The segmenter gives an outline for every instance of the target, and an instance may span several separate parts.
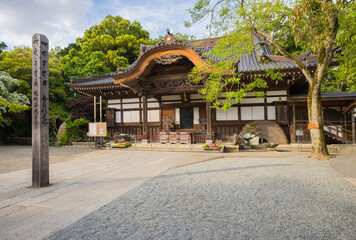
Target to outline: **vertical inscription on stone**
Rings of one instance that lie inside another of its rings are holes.
[[[49,185],[49,136],[48,115],[49,95],[48,80],[49,76],[48,67],[49,69],[48,62],[49,58],[48,52],[49,48],[46,36],[39,34],[34,34],[32,38],[32,187],[43,187]]]

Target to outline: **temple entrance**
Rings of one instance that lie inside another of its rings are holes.
[[[180,108],[180,128],[183,129],[193,129],[193,121],[194,117],[193,108]]]

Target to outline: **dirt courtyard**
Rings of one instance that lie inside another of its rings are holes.
[[[19,170],[28,169],[32,167],[32,147],[30,146],[7,145],[5,146],[0,146],[0,174]],[[49,147],[49,158],[50,164],[61,162],[69,161],[73,159],[86,154],[96,150],[90,149],[79,148],[63,147]]]

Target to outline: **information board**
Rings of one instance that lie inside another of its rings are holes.
[[[303,130],[302,129],[298,129],[297,131],[296,129],[296,136],[303,136]]]
[[[95,123],[89,123],[89,129],[88,136],[93,137],[106,137],[107,135],[107,126],[106,122],[97,122]]]

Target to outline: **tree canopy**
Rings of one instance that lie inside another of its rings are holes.
[[[19,47],[15,47],[12,51],[6,51],[1,54],[2,58],[0,61],[0,69],[4,70],[12,77],[17,79],[18,84],[13,86],[12,90],[19,94],[23,95],[30,99],[32,98],[32,49],[28,47],[23,46]],[[54,116],[60,116],[55,119],[64,120],[68,115],[67,101],[70,97],[70,93],[68,88],[65,84],[65,79],[62,74],[62,70],[59,65],[59,59],[54,54],[50,54],[49,63],[49,95],[50,99],[49,106],[49,114],[50,120]],[[31,124],[31,115],[30,112],[20,115],[12,115],[12,126],[15,132],[25,135],[29,135],[31,128],[24,128],[23,126]]]
[[[250,87],[246,82],[242,82],[238,75],[234,73],[234,65],[241,56],[248,54],[264,45],[268,45],[274,48],[277,52],[293,61],[303,74],[309,85],[308,106],[309,123],[316,123],[319,128],[311,129],[312,147],[312,156],[318,158],[327,158],[328,154],[325,141],[321,116],[321,85],[325,80],[325,76],[337,45],[337,35],[340,31],[339,26],[348,14],[342,15],[344,9],[348,7],[347,1],[341,0],[334,1],[328,0],[301,0],[285,2],[278,0],[221,0],[213,2],[204,0],[200,0],[195,3],[194,7],[188,10],[191,15],[191,20],[185,23],[188,27],[205,18],[209,18],[208,30],[213,35],[224,35],[212,52],[212,53],[225,60],[218,63],[210,62],[214,70],[206,77],[203,73],[202,69],[194,68],[191,77],[196,81],[206,80],[206,87],[201,91],[209,101],[216,101],[217,96],[222,95],[228,100],[224,102],[223,108],[231,107],[231,101],[238,102],[245,96]],[[301,52],[318,56],[318,64],[316,69],[309,69],[294,55]],[[263,81],[259,76],[255,76],[256,88],[264,87]],[[282,78],[274,73],[279,71],[270,71],[265,73],[273,78]],[[259,45],[254,45],[253,34],[260,39]],[[350,27],[345,25],[347,32]],[[295,43],[290,45],[291,39]],[[350,23],[354,26],[355,22]],[[349,62],[348,58],[345,62]]]
[[[340,13],[339,23],[340,25],[340,29],[337,34],[336,43],[342,48],[337,57],[340,64],[337,71],[333,71],[336,78],[335,84],[338,88],[334,90],[341,90],[356,91],[356,57],[355,59],[356,51],[356,3],[354,2],[346,6]]]
[[[61,61],[61,65],[66,75],[76,77],[85,77],[89,74],[101,74],[115,71],[119,68],[124,68],[128,66],[136,60],[140,51],[140,44],[147,44],[149,39],[149,33],[145,30],[143,30],[141,24],[135,21],[131,22],[119,16],[115,16],[107,15],[105,19],[98,25],[95,25],[86,30],[83,37],[77,38],[76,45],[71,44],[66,48],[59,52],[59,55],[62,55]]]
[[[0,42],[0,61],[1,59],[1,53],[6,50],[7,46],[5,43],[6,42]]]

